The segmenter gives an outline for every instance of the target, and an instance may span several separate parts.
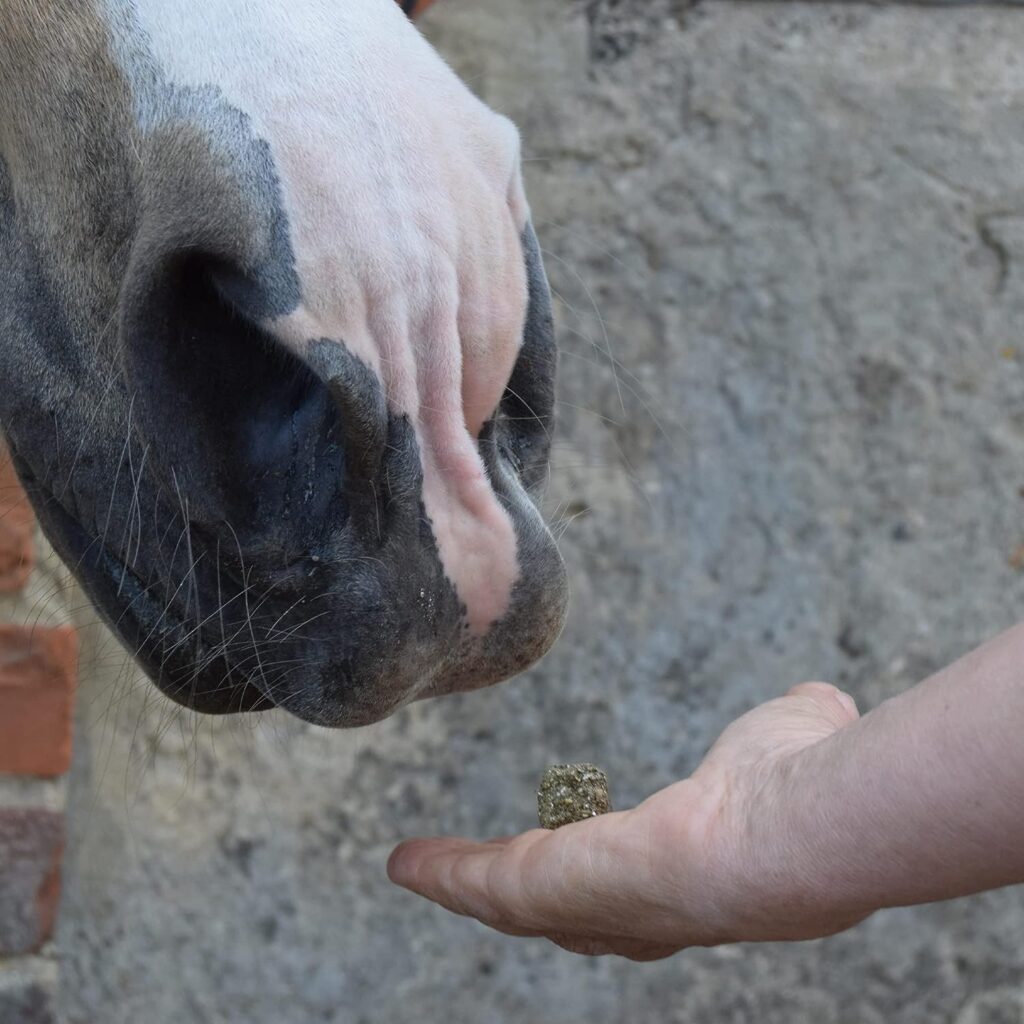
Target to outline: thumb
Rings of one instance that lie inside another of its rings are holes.
[[[805,702],[808,710],[813,709],[816,714],[826,719],[837,729],[854,721],[860,716],[855,700],[851,695],[831,684],[822,682],[804,682],[793,687],[786,693],[786,698],[797,698]]]
[[[699,773],[733,768],[797,750],[824,739],[855,721],[859,716],[852,697],[830,684],[819,682],[806,682],[793,687],[783,696],[759,705],[730,724],[719,737],[698,769]]]

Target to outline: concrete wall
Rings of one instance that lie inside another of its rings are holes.
[[[1009,9],[612,0],[445,0],[430,11],[424,28],[476,90],[522,125],[531,198],[558,302],[563,352],[561,427],[549,495],[574,583],[573,613],[562,643],[538,670],[488,692],[416,707],[359,734],[327,734],[278,715],[247,721],[201,721],[167,707],[80,612],[87,649],[62,921],[63,1003],[69,1024],[285,1024],[448,1021],[853,1024],[1020,1021],[1024,1012],[1024,890],[879,915],[851,933],[819,943],[695,951],[651,967],[579,959],[541,943],[502,938],[390,888],[384,876],[385,855],[399,837],[420,833],[494,834],[531,825],[536,777],[548,761],[587,758],[607,766],[622,807],[691,770],[718,731],[739,712],[805,678],[835,679],[871,707],[1022,616],[1024,590],[1024,14]]]

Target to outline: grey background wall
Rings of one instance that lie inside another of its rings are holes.
[[[573,579],[573,610],[563,641],[539,669],[491,691],[412,708],[359,734],[328,734],[276,715],[242,722],[200,720],[170,709],[129,668],[83,607],[77,613],[86,646],[60,935],[64,1011],[70,1024],[310,1024],[314,1022],[588,1022],[984,1024],[1024,1020],[1024,891],[1008,890],[950,904],[882,913],[849,934],[818,943],[695,951],[652,966],[579,959],[543,944],[503,938],[392,889],[383,877],[386,854],[400,837],[424,833],[498,834],[531,825],[536,776],[550,760],[591,759],[606,765],[623,807],[691,770],[721,727],[746,708],[805,678],[828,678],[851,688],[866,709],[921,678],[1024,614],[1024,14],[1005,8],[722,3],[669,0],[444,0],[423,27],[474,88],[522,126],[529,189],[557,300],[563,355],[561,425],[548,497]]]

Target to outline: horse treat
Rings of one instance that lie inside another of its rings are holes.
[[[545,771],[537,794],[539,823],[543,828],[556,829],[564,825],[609,813],[612,809],[609,794],[607,777],[603,771],[591,763],[549,766]]]

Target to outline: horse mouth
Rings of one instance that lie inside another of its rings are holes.
[[[428,549],[418,544],[352,565],[312,550],[274,563],[231,544],[207,526],[184,523],[188,543],[180,541],[162,572],[153,571],[161,547],[142,544],[144,558],[129,544],[127,558],[87,527],[37,479],[14,451],[15,464],[46,533],[103,618],[150,679],[170,700],[203,714],[222,715],[280,708],[312,724],[336,728],[359,727],[384,719],[409,702],[488,686],[521,672],[547,652],[561,630],[567,598],[564,567],[547,530],[537,532],[530,543],[540,554],[526,573],[511,614],[482,637],[466,635],[461,603]]]
[[[357,683],[355,658],[325,653],[322,637],[299,634],[302,624],[317,617],[306,613],[309,605],[327,599],[323,593],[302,593],[295,589],[238,585],[231,570],[221,565],[219,583],[229,587],[229,593],[199,578],[173,590],[162,579],[148,584],[98,537],[93,536],[65,509],[51,498],[41,521],[57,550],[78,579],[100,615],[153,683],[173,702],[202,714],[225,715],[269,710],[280,707],[313,724],[339,728],[363,726],[385,718],[431,685],[430,676],[393,689],[375,685],[380,679]]]

